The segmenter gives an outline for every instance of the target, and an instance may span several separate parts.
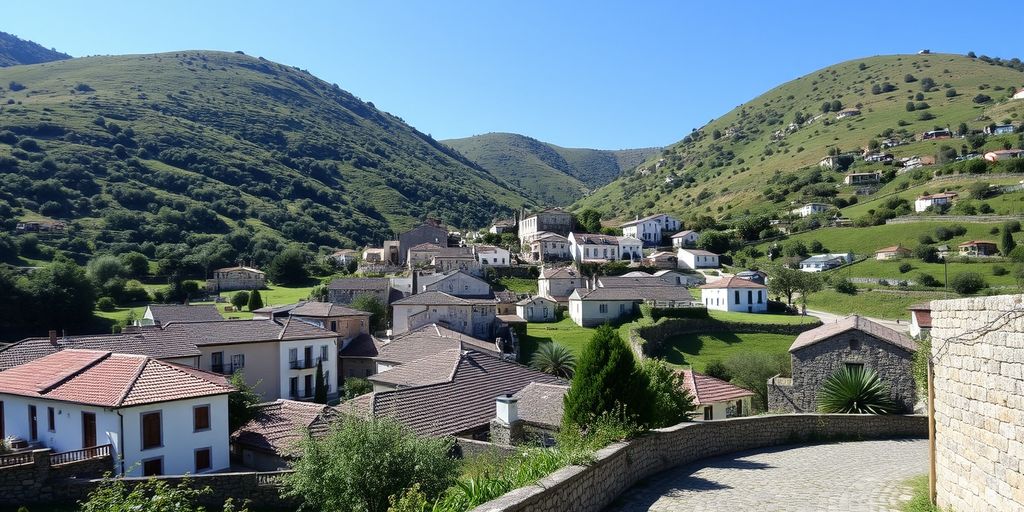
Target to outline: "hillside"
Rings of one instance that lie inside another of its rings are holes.
[[[48,62],[72,58],[71,56],[52,49],[48,49],[34,42],[21,39],[11,34],[0,32],[0,67]]]
[[[508,133],[489,133],[460,139],[451,139],[442,141],[493,174],[505,180],[529,197],[541,203],[552,205],[567,205],[591,191],[608,183],[625,171],[631,169],[660,150],[656,148],[617,150],[601,150],[578,148],[565,148],[521,135]]]
[[[0,69],[0,84],[18,83],[18,90],[0,89],[0,202],[0,216],[10,230],[16,220],[42,217],[72,221],[73,239],[60,241],[57,247],[76,255],[109,249],[138,250],[161,260],[189,255],[205,261],[193,264],[208,267],[243,258],[264,261],[284,240],[331,247],[376,243],[430,215],[458,227],[482,226],[528,202],[505,183],[403,121],[302,70],[237,53],[190,51],[149,55],[93,57]]]
[[[774,88],[706,125],[589,196],[575,203],[574,208],[596,208],[607,218],[627,218],[660,210],[688,217],[707,214],[724,221],[754,213],[776,213],[790,209],[791,203],[812,200],[833,201],[846,171],[819,171],[817,163],[831,152],[857,154],[872,141],[899,140],[904,144],[887,150],[897,158],[918,155],[937,155],[944,145],[959,153],[965,140],[921,140],[921,133],[943,126],[957,132],[963,122],[970,131],[979,131],[991,123],[1020,122],[1024,101],[1009,100],[1012,91],[1024,85],[1020,62],[945,54],[883,56],[854,60],[828,67]],[[890,168],[856,159],[849,172],[884,170]],[[861,114],[837,120],[835,110],[858,108]],[[989,145],[1020,144],[1015,134]]]

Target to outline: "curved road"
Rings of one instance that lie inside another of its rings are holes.
[[[927,441],[914,439],[853,442],[778,447],[748,451],[705,460],[666,471],[638,484],[618,498],[605,512],[666,511],[896,511],[911,495],[905,484],[908,479],[928,472]]]

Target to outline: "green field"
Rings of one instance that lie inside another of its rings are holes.
[[[993,227],[1001,227],[1003,223],[990,223],[986,224],[970,223],[915,222],[903,224],[888,224],[861,228],[845,227],[824,228],[787,237],[786,240],[799,240],[807,244],[814,240],[820,241],[828,252],[848,252],[873,257],[876,250],[885,247],[900,244],[911,249],[918,245],[920,236],[926,234],[935,237],[935,229],[941,226],[960,225],[967,229],[965,234],[937,244],[946,244],[953,247],[962,242],[973,239],[999,242],[998,234],[993,236],[990,232]],[[762,252],[775,243],[785,244],[785,241],[761,243],[758,247]]]
[[[857,295],[850,295],[839,293],[829,289],[809,295],[807,308],[843,315],[856,314],[870,317],[894,320],[909,320],[909,314],[907,307],[917,303],[946,298],[942,292],[903,292],[875,290],[871,291],[861,290]]]
[[[853,219],[866,215],[868,210],[880,208],[885,201],[892,197],[907,199],[912,206],[915,199],[922,195],[947,191],[957,192],[962,199],[970,198],[967,188],[972,183],[981,181],[994,185],[1008,185],[1017,184],[1024,176],[1006,178],[986,179],[985,175],[957,175],[945,176],[917,185],[912,186],[902,191],[897,191],[893,185],[905,180],[895,180],[885,186],[873,195],[873,199],[863,200],[854,205],[841,210],[843,216]],[[1019,214],[1024,213],[1024,192],[1013,192],[983,199],[978,203],[985,202],[994,208],[997,214]]]
[[[561,321],[550,323],[527,323],[527,334],[521,342],[521,361],[527,362],[540,343],[553,342],[564,346],[578,356],[582,353],[582,349],[590,340],[596,328],[586,328],[576,325],[567,314]]]
[[[951,281],[956,275],[967,272],[974,272],[983,276],[989,286],[998,287],[1011,287],[1016,286],[1016,282],[1011,272],[1000,276],[995,275],[994,268],[999,267],[1008,270],[1012,269],[1014,263],[1008,262],[975,262],[965,263],[957,261],[955,257],[951,257],[951,262],[947,264],[939,263],[925,263],[918,259],[909,258],[898,260],[889,260],[881,261],[871,258],[827,272],[826,275],[838,275],[848,277],[860,277],[881,278],[893,280],[907,280],[916,281],[920,273],[926,273],[937,279],[941,283],[945,282],[945,273],[948,269],[948,276]],[[905,263],[909,263],[913,269],[905,273],[900,272],[899,267]]]
[[[717,320],[742,323],[780,324],[789,325],[796,325],[817,322],[816,318],[806,316],[771,314],[765,314],[709,310],[710,317]]]
[[[683,335],[664,343],[664,352],[666,361],[675,366],[691,366],[698,372],[703,371],[708,362],[715,360],[724,361],[739,353],[756,352],[773,354],[786,353],[796,336],[791,335],[756,333],[712,333],[700,335],[696,334]]]
[[[500,277],[497,282],[498,286],[519,294],[525,294],[536,295],[538,287],[536,279],[509,277]]]

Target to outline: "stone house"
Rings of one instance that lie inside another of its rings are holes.
[[[792,379],[775,377],[768,382],[769,410],[808,413],[817,411],[818,396],[825,381],[837,371],[845,367],[857,367],[874,370],[882,381],[889,385],[891,397],[903,412],[913,411],[917,400],[916,386],[912,376],[912,360],[917,348],[916,343],[907,335],[857,315],[852,315],[836,322],[801,333],[790,347],[792,366]]]
[[[489,338],[493,336],[497,301],[493,298],[464,298],[437,291],[429,291],[403,298],[393,303],[392,330],[395,335],[429,324],[437,323],[455,331],[479,338]]]
[[[416,245],[408,249],[408,253],[405,259],[406,263],[410,269],[431,265],[433,258],[441,252],[443,246],[429,242]]]
[[[538,237],[541,233],[548,232],[566,236],[572,231],[573,227],[574,219],[571,213],[565,211],[560,208],[552,208],[540,211],[528,216],[524,215],[519,224],[519,237],[522,244],[524,245]]]
[[[212,278],[207,280],[206,285],[206,290],[212,293],[218,293],[226,291],[243,290],[251,290],[262,289],[266,287],[266,276],[264,272],[254,268],[242,266],[237,266],[218,269],[214,270]]]
[[[381,277],[382,278],[341,278],[332,280],[328,286],[328,302],[343,305],[351,304],[357,297],[368,295],[376,298],[383,305],[390,304],[391,288],[389,279]]]
[[[567,237],[555,233],[543,232],[536,235],[528,244],[524,244],[524,251],[528,260],[535,263],[541,263],[553,261],[562,261],[571,260],[570,244]]]
[[[399,235],[398,239],[399,264],[404,266],[407,262],[408,252],[412,247],[425,243],[429,243],[444,247],[448,247],[448,230],[440,222],[431,219],[416,227]]]
[[[469,274],[478,276],[483,275],[483,266],[474,253],[472,247],[448,247],[442,249],[434,255],[431,263],[437,272],[446,272],[460,270]]]
[[[675,253],[667,251],[656,251],[644,258],[643,263],[647,266],[664,269],[673,269],[678,268],[678,259]]]
[[[289,316],[296,318],[330,331],[337,333],[340,341],[348,341],[362,334],[369,334],[371,313],[327,302],[307,301],[299,304],[289,312]]]

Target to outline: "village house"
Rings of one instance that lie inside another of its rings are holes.
[[[483,275],[483,267],[480,261],[478,261],[471,247],[448,247],[442,249],[439,253],[434,256],[431,263],[434,268],[437,272],[447,272],[455,270],[459,270],[474,275]]]
[[[528,216],[524,215],[519,225],[519,237],[522,245],[525,245],[536,238],[542,233],[549,232],[564,236],[568,236],[573,228],[574,219],[571,213],[565,211],[559,208],[552,208],[537,212]]]
[[[620,243],[619,238],[611,235],[578,233],[573,232],[569,234],[568,238],[570,245],[570,252],[574,261],[578,263],[589,262],[604,262],[618,260]]]
[[[206,290],[212,293],[218,293],[226,291],[243,290],[254,290],[266,288],[266,277],[264,272],[254,268],[242,266],[233,267],[221,268],[213,271],[213,278],[206,280]]]
[[[533,239],[524,246],[529,261],[535,263],[541,263],[555,261],[564,261],[572,259],[569,241],[567,237],[555,233],[543,232],[535,235]]]
[[[538,295],[551,299],[563,306],[567,306],[569,297],[578,288],[587,288],[586,278],[581,275],[577,269],[571,266],[554,268],[546,267],[542,267],[538,279]]]
[[[768,293],[765,285],[749,280],[732,276],[700,286],[701,292],[701,300],[706,308],[715,310],[741,312],[762,313],[767,311]]]
[[[686,269],[715,268],[719,268],[719,255],[711,252],[700,249],[690,249],[680,248],[677,252],[677,256],[678,268]]]
[[[938,206],[948,205],[952,203],[954,199],[958,197],[957,193],[947,192],[919,196],[915,201],[915,212],[923,212],[931,208]]]
[[[677,231],[680,227],[680,222],[676,219],[666,214],[660,213],[641,218],[637,217],[635,220],[624,223],[620,225],[624,236],[639,239],[646,246],[657,246],[661,245],[663,233],[668,231],[672,232]]]
[[[929,336],[932,327],[931,310],[930,302],[926,302],[912,305],[908,308],[911,319],[909,333],[913,338],[918,339]]]
[[[873,152],[875,153],[869,153],[864,156],[864,161],[868,163],[890,163],[894,161],[894,155],[887,153]],[[870,173],[861,173],[864,174],[872,174]]]
[[[993,124],[985,127],[983,132],[988,135],[997,135],[1010,134],[1014,133],[1016,127],[1012,124],[1003,124],[997,125]]]
[[[357,298],[363,296],[370,296],[375,298],[383,305],[390,304],[392,290],[389,279],[381,277],[375,278],[340,278],[332,280],[328,285],[328,301],[335,304],[346,305],[350,304]]]
[[[861,111],[856,108],[847,108],[839,111],[836,115],[836,120],[860,115]]]
[[[989,241],[971,240],[962,243],[958,245],[958,251],[961,256],[969,256],[973,257],[980,256],[998,256],[999,252],[997,244]]]
[[[161,304],[150,304],[146,308],[141,318],[134,323],[139,326],[156,325],[162,325],[171,322],[224,320],[215,305],[199,305]]]
[[[487,298],[492,297],[491,285],[478,277],[467,273],[461,270],[454,270],[446,272],[416,276],[417,289],[409,292],[412,294],[433,291],[443,292],[458,297],[466,297]]]
[[[792,378],[775,377],[768,382],[769,410],[776,412],[816,412],[821,388],[826,380],[842,368],[859,368],[876,371],[879,379],[890,387],[890,396],[898,405],[902,413],[912,411],[917,400],[916,387],[912,375],[913,354],[917,349],[915,342],[907,335],[857,315],[852,315],[834,323],[826,324],[800,334],[790,347]]]
[[[833,208],[831,205],[823,203],[808,203],[800,207],[792,210],[791,211],[792,214],[802,217],[806,217],[825,212]]]
[[[501,219],[494,222],[490,227],[488,231],[493,234],[514,233],[517,231],[517,223],[515,219]]]
[[[378,356],[374,358],[375,366],[374,374],[385,373],[403,365],[448,351],[462,352],[472,350],[500,358],[504,354],[496,343],[473,337],[447,328],[438,324],[428,324],[396,336],[380,346]],[[395,377],[390,381],[378,378],[378,382],[395,382],[399,377]],[[413,374],[407,378],[416,378]]]
[[[477,260],[482,267],[507,267],[511,265],[511,255],[508,250],[500,247],[487,245],[475,245],[472,248]]]
[[[880,180],[881,174],[877,172],[871,172],[867,173],[853,173],[847,174],[844,178],[844,183],[848,185],[877,184]]]
[[[528,322],[552,322],[556,320],[555,313],[559,305],[553,300],[542,296],[534,296],[523,299],[516,303],[516,315],[524,319]]]
[[[441,253],[443,247],[435,243],[428,242],[413,246],[408,249],[408,254],[405,255],[405,260],[408,268],[413,269],[431,265],[434,257]]]
[[[398,246],[398,250],[400,259],[398,263],[401,265],[406,265],[408,256],[408,252],[411,248],[425,243],[429,243],[444,247],[448,247],[448,230],[438,221],[429,218],[427,221],[416,227],[399,235]]]
[[[678,286],[686,288],[699,285],[705,282],[702,274],[684,274],[675,270],[661,270],[651,274],[640,271],[634,271],[618,276],[595,276],[596,285],[590,288],[605,287],[617,287],[640,288],[654,286]]]
[[[751,270],[747,269],[736,273],[735,276],[740,279],[744,279],[750,281],[763,285],[766,284],[767,275],[765,272],[758,270]]]
[[[229,468],[228,394],[234,390],[222,377],[139,355],[118,354],[102,351],[69,349],[43,357],[0,373],[0,436],[11,437],[49,448],[56,453],[109,445],[116,463],[110,470],[115,474],[129,476],[155,476],[167,474],[200,474]]]
[[[896,246],[892,246],[879,249],[875,252],[876,256],[876,259],[881,261],[904,258],[908,257],[912,255],[912,251],[898,244]]]
[[[339,395],[341,391],[340,387],[345,378],[354,377],[364,378],[371,376],[376,370],[375,358],[379,355],[379,350],[383,344],[371,334],[365,333],[348,340],[343,340],[339,348],[337,370],[339,378]]]
[[[1024,150],[1018,149],[1008,149],[1002,150],[991,151],[984,154],[984,159],[987,161],[994,162],[1007,160],[1017,158],[1024,156]]]
[[[754,393],[748,390],[716,378],[696,372],[691,369],[685,369],[680,371],[683,377],[683,385],[693,399],[693,403],[696,407],[697,418],[707,421],[737,417],[747,416],[752,413],[751,400]]]
[[[809,272],[820,272],[830,270],[852,262],[853,258],[852,254],[832,253],[824,254],[814,255],[799,262],[800,271]]]
[[[671,238],[673,247],[678,248],[687,247],[691,247],[695,245],[700,237],[700,233],[692,230],[684,230],[674,234]]]
[[[643,264],[647,266],[664,269],[673,269],[678,268],[678,258],[675,253],[667,251],[657,251],[652,253],[643,259]]]
[[[201,353],[190,341],[161,337],[162,329],[143,329],[128,327],[122,333],[116,334],[76,336],[59,336],[55,330],[51,330],[48,337],[39,337],[27,338],[0,348],[0,372],[19,366],[54,353],[69,349],[96,350],[117,353],[125,353],[143,355],[171,363],[192,367],[198,367]]]
[[[315,438],[322,438],[329,433],[331,424],[339,418],[340,414],[336,408],[321,404],[280,399],[275,401],[259,404],[254,411],[254,417],[229,435],[231,453],[243,466],[258,471],[276,471],[289,469],[289,462],[293,459],[288,455],[295,451],[307,433]]]
[[[569,311],[571,319],[578,325],[584,327],[591,327],[628,318],[636,313],[639,304],[644,303],[660,308],[687,308],[695,306],[692,296],[685,287],[677,286],[664,285],[644,287],[618,287],[610,286],[575,290],[569,298]]]
[[[620,236],[616,238],[619,245],[619,252],[621,259],[633,262],[638,262],[642,260],[643,256],[643,242],[636,238],[631,236]]]
[[[353,261],[357,261],[357,251],[350,249],[340,249],[330,254],[327,258],[335,264],[339,266],[344,266]]]
[[[288,312],[290,316],[324,329],[337,333],[340,341],[348,341],[362,334],[369,334],[371,313],[327,302],[306,301],[299,303]]]
[[[951,138],[953,135],[951,131],[947,129],[937,129],[939,130],[926,131],[921,135],[922,140],[943,139]]]
[[[369,263],[383,263],[388,260],[385,254],[385,249],[381,248],[366,247],[363,252],[362,257],[362,261]]]
[[[392,332],[397,335],[428,324],[437,323],[459,332],[480,338],[489,338],[493,336],[496,316],[496,300],[492,298],[464,298],[437,291],[429,291],[405,297],[392,303]]]
[[[520,299],[518,293],[508,290],[496,291],[492,293],[497,302],[496,309],[496,313],[499,317],[505,315],[516,315],[515,305]]]

